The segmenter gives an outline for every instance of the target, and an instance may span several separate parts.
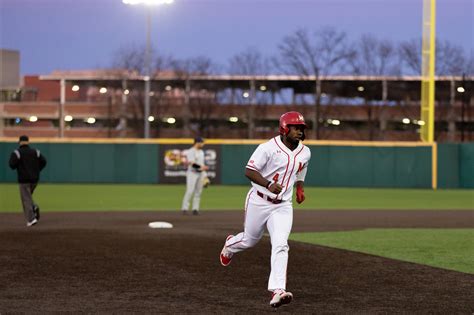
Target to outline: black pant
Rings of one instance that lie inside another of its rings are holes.
[[[24,214],[27,221],[28,222],[29,222],[33,221],[36,217],[34,210],[35,204],[33,200],[32,195],[37,185],[37,183],[20,183],[20,194],[23,207]]]

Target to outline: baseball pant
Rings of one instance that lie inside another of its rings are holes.
[[[32,195],[37,185],[36,183],[20,183],[19,185],[20,189],[20,193],[24,214],[27,221],[28,222],[32,222],[35,218],[34,207],[36,206],[33,200]]]
[[[189,209],[190,202],[192,197],[192,210],[199,210],[200,206],[200,201],[203,188],[203,184],[204,172],[200,172],[188,171],[186,177],[186,192],[183,199],[182,204],[182,210],[184,211]]]
[[[244,231],[229,239],[226,243],[227,248],[231,253],[236,253],[252,247],[260,240],[266,227],[270,235],[272,248],[271,259],[271,271],[268,284],[268,290],[272,291],[276,289],[286,289],[286,275],[288,260],[288,253],[289,249],[288,242],[288,238],[291,231],[293,218],[293,208],[291,202],[287,201],[279,204],[274,204],[264,199],[257,195],[255,190],[251,189],[247,196],[246,203],[246,211],[244,227]]]

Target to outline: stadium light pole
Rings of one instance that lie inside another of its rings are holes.
[[[146,43],[145,56],[144,61],[145,63],[144,68],[145,66],[144,80],[145,84],[144,107],[144,138],[150,138],[150,121],[147,119],[150,115],[150,91],[151,69],[151,14],[152,12],[150,8],[147,11],[147,20]],[[129,5],[137,5],[156,6],[166,4],[172,4],[175,0],[122,0],[123,3]]]

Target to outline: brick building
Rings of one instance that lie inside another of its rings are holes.
[[[120,70],[94,70],[90,71],[58,71],[40,77],[26,76],[19,97],[13,100],[0,102],[0,136],[16,136],[23,134],[40,137],[143,137],[144,123],[150,124],[151,137],[192,137],[198,134],[210,138],[267,138],[278,132],[278,118],[284,111],[295,110],[303,113],[309,125],[308,138],[326,140],[376,140],[415,141],[419,139],[419,128],[424,122],[420,120],[420,77],[392,77],[336,76],[322,78],[272,75],[268,76],[236,76],[222,75],[185,77],[171,73],[158,73],[151,79],[150,104],[150,115],[145,123],[144,110],[144,78],[137,73]],[[436,83],[436,141],[474,140],[474,112],[470,107],[473,77],[438,77]]]

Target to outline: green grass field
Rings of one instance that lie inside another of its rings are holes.
[[[149,185],[91,184],[40,184],[34,194],[35,200],[40,204],[43,211],[103,211],[164,210],[174,210],[179,209],[185,189],[185,185]],[[474,210],[474,190],[440,190],[434,191],[426,189],[371,189],[349,188],[320,188],[308,187],[305,189],[307,200],[301,205],[294,205],[298,209],[362,209],[385,210],[393,209],[400,210]],[[212,186],[204,190],[202,198],[202,209],[207,210],[224,209],[222,210],[242,209],[249,186]],[[0,212],[21,212],[18,184],[0,184]]]
[[[305,233],[294,233],[289,236],[292,240],[338,248],[385,257],[468,273],[474,274],[474,262],[473,258],[474,248],[474,229],[369,229],[357,231],[331,232]]]

